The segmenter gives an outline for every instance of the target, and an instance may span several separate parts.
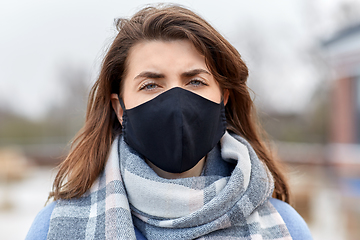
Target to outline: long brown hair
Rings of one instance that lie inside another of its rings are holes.
[[[257,121],[253,103],[246,83],[248,75],[248,69],[237,50],[211,26],[203,19],[188,9],[174,5],[160,5],[156,7],[147,7],[139,11],[130,19],[117,19],[116,25],[119,32],[109,49],[103,61],[101,71],[98,79],[92,88],[89,97],[85,124],[75,139],[72,149],[67,157],[61,164],[53,185],[53,190],[48,197],[56,199],[67,199],[79,197],[88,190],[104,168],[111,144],[116,136],[121,133],[121,126],[111,105],[110,97],[111,93],[121,93],[121,82],[126,72],[127,57],[131,47],[142,41],[160,40],[165,41],[184,39],[191,41],[200,54],[204,55],[207,65],[222,89],[228,89],[230,94],[226,109],[226,116],[228,124],[228,129],[246,138],[251,144],[261,160],[265,163],[273,175],[275,182],[274,197],[289,202],[289,193],[287,184],[283,174],[278,165],[279,164],[271,153],[262,139],[261,128]]]

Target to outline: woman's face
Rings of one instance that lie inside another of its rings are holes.
[[[192,44],[188,40],[165,41],[153,41],[145,41],[137,44],[130,49],[127,65],[127,73],[123,80],[121,94],[126,109],[131,109],[154,98],[160,94],[174,87],[180,87],[193,92],[216,103],[221,103],[222,92],[217,82],[206,65],[204,56],[200,55]],[[162,170],[147,160],[146,161],[159,176],[166,178],[178,178],[200,176],[205,161],[205,157],[191,169],[182,173],[170,173]],[[121,124],[122,120],[123,110],[120,105],[117,94],[111,94],[112,105]],[[224,104],[226,104],[229,94],[228,90],[224,90]]]
[[[154,98],[158,95],[174,87],[180,87],[193,92],[216,103],[221,103],[222,92],[217,82],[206,65],[204,56],[200,55],[191,42],[186,40],[164,41],[155,41],[146,41],[139,43],[132,47],[129,53],[127,65],[127,73],[123,80],[121,93],[126,109],[131,109]],[[121,123],[123,110],[119,104],[116,94],[112,94],[111,99],[114,108]],[[224,91],[224,103],[225,105],[228,97],[228,91]]]

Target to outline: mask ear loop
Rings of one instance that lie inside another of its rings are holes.
[[[126,110],[125,106],[123,102],[122,97],[121,99],[118,93],[117,96],[118,94],[118,99],[121,106],[124,112]]]
[[[125,111],[126,109],[124,104],[122,98],[121,99],[118,93],[117,96],[118,94],[118,99],[121,107],[123,111],[123,115],[120,119],[123,121],[119,124],[121,124],[122,128],[124,128],[124,124],[121,123],[124,121],[123,117],[125,113]]]

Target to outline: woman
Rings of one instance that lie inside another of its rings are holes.
[[[288,186],[281,171],[260,137],[259,127],[256,123],[253,104],[246,84],[248,71],[238,52],[215,30],[204,20],[189,10],[178,6],[145,7],[129,20],[121,19],[117,21],[118,34],[104,59],[99,78],[93,87],[90,94],[85,125],[76,139],[73,149],[61,165],[49,197],[56,200],[38,214],[28,234],[27,239],[195,239],[199,238],[212,239],[311,239],[308,228],[300,216],[285,202],[289,202]]]

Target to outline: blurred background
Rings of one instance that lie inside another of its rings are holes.
[[[275,0],[233,1],[198,0],[194,1],[171,1],[189,7],[207,20],[237,48],[250,69],[249,85],[254,92],[254,97],[262,124],[269,134],[276,151],[286,166],[293,195],[293,205],[306,221],[315,239],[360,239],[360,51],[360,0]],[[57,170],[56,166],[67,154],[71,140],[84,123],[87,95],[98,74],[102,58],[116,34],[114,19],[120,17],[129,17],[147,3],[155,2],[138,0],[126,1],[89,1],[1,0],[0,7],[0,239],[14,240],[24,238],[36,214],[44,206]]]

